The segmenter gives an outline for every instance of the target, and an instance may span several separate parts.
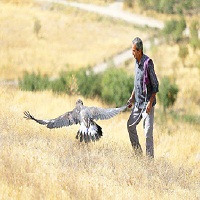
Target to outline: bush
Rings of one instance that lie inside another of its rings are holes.
[[[189,53],[187,45],[180,45],[179,48],[179,56],[182,61],[183,66],[185,66],[185,60]]]
[[[163,33],[167,39],[173,42],[178,42],[183,39],[183,31],[184,31],[186,27],[186,23],[184,18],[179,19],[181,20],[175,20],[167,21],[165,24],[163,31]]]
[[[39,74],[37,75],[34,73],[31,74],[25,73],[23,79],[19,81],[19,87],[23,90],[28,90],[32,91],[52,89],[51,90],[56,93],[66,93],[70,95],[79,94],[87,98],[99,97],[105,102],[109,104],[115,104],[116,106],[120,106],[126,103],[132,91],[133,87],[133,78],[127,75],[127,74],[123,69],[110,68],[102,74],[96,74],[90,69],[81,69],[78,71],[72,71],[64,72],[60,73],[59,78],[54,80],[49,80],[48,76],[43,77]]]
[[[136,2],[144,9],[149,10],[153,10],[162,13],[172,14],[176,14],[189,13],[187,14],[196,13],[194,12],[198,13],[198,9],[200,5],[199,0],[161,0],[134,0],[134,2]],[[127,0],[125,2],[127,1],[130,2]],[[130,1],[131,3],[131,0]]]
[[[121,106],[125,104],[130,96],[131,93],[133,88],[133,83],[134,81],[132,77],[128,76],[126,72],[122,69],[109,68],[103,75],[101,84],[102,89],[102,93],[101,96],[103,101],[110,104],[114,104],[117,106]]]
[[[164,77],[161,81],[160,87],[159,89],[158,98],[163,107],[164,114],[165,113],[167,108],[168,108],[174,104],[177,98],[178,92],[179,90],[176,84],[172,83],[168,77]]]
[[[166,21],[164,27],[163,32],[164,36],[165,34],[167,38],[170,38],[170,33],[171,33],[176,29],[177,21],[175,20],[169,20],[171,21]]]
[[[59,78],[52,81],[51,84],[51,88],[53,92],[58,93],[65,93],[70,94],[68,95],[78,94],[78,90],[77,81],[75,74],[75,72],[74,71],[70,71],[68,72],[61,72]]]
[[[190,44],[194,50],[194,51],[198,48],[200,48],[200,41],[198,37],[198,35],[199,23],[197,21],[193,21],[191,24],[190,29]]]
[[[78,87],[78,92],[83,96],[92,98],[96,96],[101,96],[101,89],[102,91],[101,85],[101,81],[102,75],[100,74],[94,74],[93,70],[89,69],[85,69],[83,68],[76,72],[76,76]]]
[[[23,79],[19,79],[19,87],[23,90],[32,91],[36,91],[41,90],[39,91],[45,90],[50,88],[50,84],[49,79],[47,75],[43,76],[42,77],[40,73],[36,74],[34,72],[30,74],[27,72],[25,72],[24,75]]]
[[[156,11],[158,11],[162,13],[173,14],[174,12],[174,8],[175,0],[169,0],[165,1],[167,0],[161,0],[163,1],[159,1],[155,2],[158,4],[156,5],[160,7],[160,9]]]

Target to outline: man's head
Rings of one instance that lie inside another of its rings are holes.
[[[132,53],[135,59],[136,59],[139,63],[143,54],[143,44],[142,40],[138,37],[136,37],[132,42]]]

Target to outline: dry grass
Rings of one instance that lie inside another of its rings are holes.
[[[142,37],[146,38],[145,34],[131,26],[121,22],[115,23],[111,20],[101,17],[97,15],[81,11],[76,9],[48,4],[39,4],[34,6],[26,5],[17,6],[13,4],[4,4],[0,2],[0,46],[1,44],[0,58],[1,62],[0,67],[1,72],[0,77],[2,79],[16,78],[22,75],[25,70],[30,72],[35,71],[35,72],[39,71],[43,74],[47,74],[51,76],[56,76],[62,70],[67,70],[66,66],[73,68],[92,66],[107,59],[111,56],[121,51],[130,46],[133,35],[139,35]],[[34,24],[37,20],[41,25],[38,36],[38,38],[34,31]]]
[[[155,158],[154,162],[148,160],[144,157],[139,159],[133,156],[126,127],[126,122],[129,116],[129,112],[123,113],[108,121],[98,121],[99,125],[103,126],[104,136],[98,143],[81,144],[74,138],[79,126],[72,126],[65,129],[50,130],[34,122],[23,119],[23,111],[28,110],[38,118],[53,118],[73,108],[76,100],[80,96],[55,95],[50,92],[24,92],[7,87],[0,86],[0,151],[0,199],[4,200],[11,199],[21,200],[50,199],[141,199],[163,200],[188,199],[200,200],[200,148],[199,144],[200,138],[200,126],[179,121],[175,123],[168,115],[164,122],[159,120],[159,103],[156,111],[154,135],[155,141]],[[72,9],[68,10],[54,7],[43,11],[36,7],[0,3],[0,43],[1,47],[0,56],[1,64],[0,68],[1,72],[0,78],[15,78],[21,75],[24,70],[39,70],[50,75],[55,75],[68,64],[74,67],[79,67],[95,63],[127,47],[132,39],[133,35],[144,36],[136,30],[121,23],[115,24],[108,20]],[[190,55],[186,61],[188,67],[183,68],[177,57],[177,47],[172,47],[161,45],[147,52],[154,60],[157,74],[161,77],[165,75],[173,76],[179,86],[180,91],[175,108],[194,115],[199,115],[199,78],[200,74],[191,61],[198,61],[199,55],[198,50],[194,56],[190,50]],[[38,19],[43,25],[38,39],[33,31],[34,19]],[[106,106],[97,99],[83,99],[86,105]],[[144,150],[145,142],[141,123],[138,128],[141,144]],[[133,71],[133,62],[127,69]]]
[[[1,2],[11,4],[17,5],[21,6],[22,5],[32,4],[33,2],[33,0],[1,0]]]
[[[179,50],[178,45],[170,46],[164,44],[150,50],[149,54],[153,59],[155,63],[156,67],[156,71],[160,80],[164,76],[169,76],[177,84],[179,88],[179,92],[177,100],[175,106],[174,105],[175,110],[184,112],[185,113],[189,113],[193,115],[199,115],[200,111],[199,103],[200,101],[200,94],[198,90],[200,86],[200,72],[197,66],[200,56],[200,49],[195,52],[189,47],[189,54],[185,60],[185,68],[177,55]]]
[[[200,198],[199,160],[198,156],[200,149],[198,142],[200,139],[199,130],[199,126],[193,126],[179,123],[171,126],[174,130],[169,130],[169,127],[158,123],[155,124],[155,147],[156,157],[154,162],[150,161],[145,158],[138,159],[133,156],[126,128],[126,123],[129,113],[123,113],[108,121],[98,121],[103,128],[104,136],[98,143],[85,144],[81,144],[74,139],[78,126],[73,126],[66,129],[49,130],[31,121],[26,121],[23,117],[23,110],[30,110],[31,113],[40,118],[46,118],[55,117],[74,107],[74,102],[78,97],[70,97],[66,95],[60,96],[56,96],[49,92],[41,92],[35,93],[19,91],[7,88],[0,88],[1,99],[0,144],[1,151],[0,158],[0,199],[12,199],[123,199],[192,199],[196,200]],[[96,100],[84,99],[86,105],[92,105],[107,107]],[[141,142],[144,148],[144,139],[142,133],[142,126],[139,126]]]

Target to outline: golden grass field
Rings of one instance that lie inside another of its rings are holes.
[[[126,127],[126,123],[129,116],[130,110],[108,120],[96,122],[103,128],[104,135],[101,140],[95,143],[81,144],[75,139],[78,125],[60,129],[50,130],[32,121],[28,121],[23,118],[23,112],[28,109],[35,117],[43,119],[54,118],[74,108],[75,101],[81,97],[87,106],[109,107],[98,99],[86,99],[80,96],[56,95],[50,91],[36,92],[26,92],[9,86],[0,86],[0,173],[0,200],[29,200],[42,199],[46,200],[85,199],[89,200],[120,199],[127,200],[131,199],[142,200],[172,200],[183,199],[200,200],[200,124],[194,124],[179,120],[175,121],[168,114],[164,120],[160,120],[161,107],[158,102],[155,112],[154,137],[155,143],[155,158],[153,162],[145,158],[137,158],[133,155]],[[56,75],[68,65],[75,68],[99,62],[128,47],[131,40],[136,35],[146,38],[146,33],[120,22],[115,24],[110,20],[76,10],[57,7],[53,9],[41,10],[38,6],[5,4],[0,1],[0,75],[1,79],[17,78],[22,76],[24,70],[33,71],[39,70],[42,74]],[[194,115],[199,116],[200,111],[199,102],[200,73],[195,64],[199,59],[200,52],[191,50],[186,62],[187,67],[183,67],[177,55],[178,47],[164,44],[152,48],[148,53],[155,62],[155,68],[159,78],[165,75],[171,76],[176,82],[180,89],[177,101],[173,108],[177,113]],[[35,17],[41,21],[42,26],[39,38],[34,34],[33,27]],[[145,140],[141,123],[138,128],[141,145],[145,152]],[[128,66],[123,66],[129,71],[133,71],[133,62]]]
[[[199,187],[200,161],[199,154],[200,150],[199,143],[200,138],[199,131],[199,126],[195,126],[185,123],[179,122],[175,124],[169,121],[163,124],[156,122],[154,131],[155,145],[155,162],[149,161],[145,158],[138,159],[133,156],[126,127],[126,122],[130,112],[122,113],[114,118],[106,121],[98,121],[103,128],[104,135],[100,141],[86,145],[78,142],[75,137],[78,126],[72,126],[65,129],[50,130],[34,122],[23,119],[23,111],[28,110],[34,115],[39,118],[53,118],[73,108],[75,100],[81,97],[62,95],[60,96],[54,95],[50,92],[25,92],[14,89],[4,88],[0,87],[0,93],[2,98],[0,98],[1,112],[0,131],[0,146],[1,150],[0,159],[0,198],[5,200],[10,199],[119,199],[194,199],[198,200],[200,198]],[[83,99],[88,106],[93,105],[103,107],[107,107],[98,100]],[[142,125],[139,126],[141,144],[144,148],[144,140]]]

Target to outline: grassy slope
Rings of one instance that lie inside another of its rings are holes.
[[[55,117],[74,107],[74,102],[78,97],[70,97],[66,95],[60,96],[53,95],[49,92],[41,92],[35,93],[18,91],[6,88],[0,88],[0,94],[4,97],[0,99],[1,110],[0,135],[0,145],[1,149],[0,160],[0,199],[6,199],[10,198],[17,199],[121,199],[197,199],[200,197],[198,183],[200,170],[197,155],[200,151],[198,143],[200,136],[197,127],[186,124],[177,123],[169,126],[155,122],[155,149],[156,155],[155,162],[150,162],[144,158],[137,160],[132,154],[128,134],[126,130],[126,123],[129,113],[123,113],[110,120],[97,122],[103,127],[104,134],[103,138],[95,144],[84,145],[75,140],[75,136],[78,126],[73,126],[66,129],[49,130],[34,122],[23,119],[23,111],[28,110],[37,117],[42,118],[50,118]],[[92,100],[84,99],[86,105],[92,105],[106,107],[97,100]],[[142,134],[142,124],[139,128],[142,145],[144,148],[144,138]]]
[[[132,154],[126,127],[126,122],[130,112],[124,113],[108,121],[98,121],[103,128],[104,136],[98,143],[86,145],[78,143],[74,137],[79,126],[73,126],[66,129],[49,130],[33,122],[23,120],[23,111],[28,110],[38,118],[50,118],[55,117],[74,107],[74,102],[78,97],[65,95],[57,97],[50,92],[40,92],[36,93],[24,92],[0,86],[0,106],[1,112],[0,131],[0,199],[7,199],[113,199],[200,199],[199,176],[200,130],[199,125],[185,123],[181,121],[173,122],[169,116],[164,122],[159,120],[159,104],[157,108],[154,137],[155,141],[155,162],[149,162],[144,158],[138,161]],[[76,11],[63,10],[59,15],[57,11],[41,11],[35,8],[5,5],[6,10],[1,8],[0,29],[4,51],[1,51],[1,60],[6,66],[1,72],[1,77],[12,78],[18,76],[25,69],[39,69],[44,73],[52,73],[52,69],[57,73],[68,62],[64,59],[67,54],[60,56],[60,48],[66,48],[65,44],[67,40],[63,33],[64,28],[59,28],[57,34],[48,32],[52,29],[56,32],[54,25],[59,19],[65,23],[69,21],[80,22],[80,13],[82,17],[81,22],[87,24],[88,20],[94,23],[94,27],[107,28],[104,33],[98,34],[102,44],[98,43],[97,48],[99,44],[104,46],[106,36],[111,34],[110,47],[115,41],[108,27],[113,26],[113,31],[129,31],[123,24],[117,26],[106,20],[95,22],[96,16],[92,15],[86,17],[82,12]],[[160,77],[167,75],[173,76],[181,89],[175,109],[184,110],[184,113],[199,114],[198,99],[199,75],[197,68],[183,68],[177,58],[177,47],[170,47],[166,45],[162,45],[147,53],[153,58],[156,64],[156,71]],[[109,48],[115,53],[127,46],[136,32],[130,29],[130,35],[120,32],[118,36],[123,35],[122,41],[118,40],[115,48]],[[32,28],[35,15],[46,28],[41,30],[41,39],[36,39]],[[78,53],[77,44],[85,45],[83,38],[89,38],[85,37],[74,37],[75,45],[71,42],[69,47]],[[100,101],[93,99],[84,99],[86,105],[93,105],[105,107]],[[141,144],[144,149],[145,141],[141,123],[139,127]],[[90,59],[91,64],[94,56],[99,56],[102,60],[104,53],[101,47],[98,51],[99,55],[94,54],[93,50]],[[70,25],[73,30],[79,30],[80,26]],[[191,54],[186,62],[190,65],[191,58],[195,58]],[[54,70],[56,60],[60,67]],[[16,34],[10,35],[10,31],[16,30]],[[62,39],[51,41],[55,36]],[[83,57],[91,52],[88,48]],[[67,18],[62,12],[69,12]],[[21,28],[23,29],[24,37],[20,33]],[[133,68],[132,62],[128,70]],[[32,25],[26,27],[23,23]],[[186,102],[191,105],[186,107]]]
[[[24,70],[31,71],[39,71],[43,74],[45,73],[55,77],[62,70],[66,70],[66,66],[73,68],[85,67],[89,65],[92,66],[129,47],[132,40],[133,35],[139,35],[145,37],[144,33],[136,29],[132,26],[128,26],[124,23],[112,23],[114,21],[75,9],[52,6],[41,6],[48,9],[44,10],[36,6],[15,6],[12,4],[4,4],[0,3],[0,25],[1,47],[0,58],[1,62],[0,67],[1,73],[0,78],[16,78],[22,75]],[[39,38],[37,38],[33,28],[35,20],[39,20],[41,24],[41,29],[39,33]]]

